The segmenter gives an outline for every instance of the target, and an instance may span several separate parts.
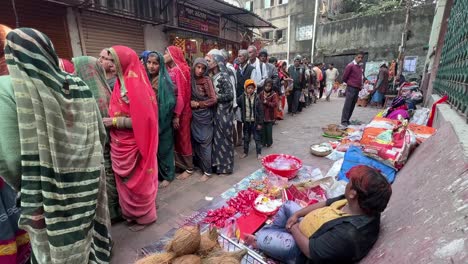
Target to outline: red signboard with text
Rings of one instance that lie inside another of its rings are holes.
[[[204,32],[215,36],[219,36],[220,30],[219,31],[220,17],[206,13],[196,9],[191,8],[185,5],[179,4],[178,7],[178,23],[179,27],[181,27],[201,32]]]

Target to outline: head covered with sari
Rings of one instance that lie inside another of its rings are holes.
[[[87,85],[79,78],[62,71],[59,66],[59,59],[49,38],[39,31],[29,28],[18,28],[8,33],[5,53],[14,91],[18,116],[20,144],[22,159],[21,205],[21,216],[18,227],[25,229],[31,238],[34,263],[52,263],[52,260],[59,260],[64,263],[75,263],[79,260],[93,260],[97,262],[109,262],[110,258],[109,214],[107,208],[101,142],[105,140],[105,131],[93,96]]]
[[[172,112],[174,108],[175,104],[174,86],[165,65],[163,54],[156,51],[145,51],[142,53],[143,57],[142,58],[146,69],[146,64],[150,56],[156,56],[158,60],[159,64],[158,83],[158,92],[157,97],[159,113],[159,119],[161,123],[161,118],[165,118],[172,117]],[[150,77],[148,70],[147,71],[148,77]]]
[[[175,46],[170,46],[166,49],[170,56],[171,56],[172,60],[174,63],[181,71],[185,80],[188,81],[190,80],[190,68],[187,63],[184,56],[184,53],[179,47]]]
[[[216,52],[206,55],[215,61],[218,67],[220,72],[228,73],[227,72],[226,61],[224,57],[221,53],[220,51],[218,52]]]
[[[154,92],[150,84],[145,70],[136,52],[127,46],[114,46],[108,49],[115,63],[117,79],[112,93],[109,110],[110,117],[130,117],[132,122],[132,129],[111,129],[111,154],[118,192],[123,216],[135,220],[140,224],[146,224],[156,221],[155,201],[157,192],[157,180],[158,170],[156,156],[158,145],[158,108]]]
[[[193,63],[192,70],[192,75],[195,76],[194,71],[197,64],[201,64],[205,66],[205,74],[203,75],[206,75],[208,71],[208,62],[206,61],[207,60],[201,57],[199,57],[195,59]]]
[[[97,103],[102,117],[108,117],[108,110],[110,99],[111,94],[111,90],[106,80],[105,73],[104,69],[101,64],[96,58],[89,56],[80,56],[72,59],[74,66],[76,75],[82,79],[86,83],[90,89]]]

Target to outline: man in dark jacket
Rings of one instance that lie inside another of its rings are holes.
[[[341,121],[341,125],[346,128],[350,123],[350,119],[354,110],[356,103],[358,99],[358,95],[363,85],[363,70],[361,65],[364,55],[363,51],[356,55],[354,60],[347,65],[344,71],[343,78],[342,77],[343,82],[347,84],[346,93],[346,97],[342,112]]]
[[[245,81],[245,91],[238,97],[237,102],[239,108],[241,113],[241,119],[243,124],[244,142],[244,153],[241,158],[247,157],[249,150],[249,146],[251,139],[252,135],[253,135],[256,147],[256,152],[258,160],[262,159],[261,154],[262,145],[261,140],[261,133],[263,125],[264,119],[263,103],[260,101],[258,96],[255,91],[257,87],[254,81],[250,79]]]
[[[300,98],[302,93],[302,89],[305,88],[306,82],[305,71],[304,67],[301,66],[302,58],[301,56],[297,55],[294,60],[294,64],[288,68],[288,72],[293,80],[293,89],[290,93],[287,98],[288,108],[288,113],[293,115],[302,110],[302,106],[300,106]]]
[[[265,64],[266,65],[267,73],[267,77],[273,81],[273,91],[277,91],[279,89],[278,84],[279,84],[279,80],[278,71],[276,67],[276,62],[272,63],[268,61],[268,53],[266,49],[262,49],[259,53],[258,57],[261,63]],[[260,94],[261,90],[258,90],[257,93]]]
[[[240,49],[238,55],[237,61],[238,63],[238,67],[236,73],[237,84],[236,87],[236,92],[237,98],[244,93],[244,85],[246,80],[251,79],[252,73],[255,68],[248,63],[248,51],[244,49]],[[237,137],[235,141],[235,146],[241,146],[243,137],[242,132],[243,134],[243,125],[239,108],[235,110],[236,128],[236,133]]]

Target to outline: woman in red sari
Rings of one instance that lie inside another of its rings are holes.
[[[176,105],[174,109],[173,125],[175,130],[175,160],[177,168],[184,170],[185,171],[176,178],[183,180],[189,177],[193,174],[193,157],[191,139],[191,124],[192,114],[190,102],[191,102],[191,84],[190,69],[185,60],[183,51],[179,47],[173,46],[169,46],[166,50],[164,57],[166,65],[167,65],[169,74],[174,84],[176,99]]]
[[[115,174],[118,193],[123,217],[131,224],[130,228],[133,232],[140,230],[157,220],[155,201],[158,187],[158,170],[156,154],[158,147],[158,112],[156,98],[145,71],[135,51],[125,46],[113,46],[109,51],[114,60],[117,73],[117,78],[111,98],[109,109],[109,118],[103,118],[104,124],[110,128],[112,166]]]

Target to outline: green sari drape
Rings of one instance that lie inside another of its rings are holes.
[[[162,180],[172,181],[175,176],[174,145],[174,137],[173,133],[172,120],[175,103],[175,98],[173,84],[165,65],[163,55],[158,52],[153,51],[151,52],[146,52],[144,59],[145,66],[150,54],[156,54],[158,57],[160,65],[159,70],[159,75],[154,78],[158,78],[157,85],[158,83],[157,91],[155,90],[157,96],[159,120],[159,141],[157,159],[158,157],[159,179]],[[152,84],[156,83],[149,76]]]
[[[109,117],[108,113],[110,97],[112,92],[106,80],[104,69],[96,58],[88,56],[81,56],[72,59],[75,69],[76,75],[80,77],[88,86],[92,93],[95,99],[102,117]],[[115,177],[112,167],[112,163],[110,155],[110,134],[108,129],[106,130],[108,136],[103,144],[104,146],[104,163],[106,174],[106,182],[110,219],[115,220],[120,219],[121,213],[118,194],[116,186]]]
[[[14,189],[18,192],[21,186],[21,160],[20,143],[18,121],[17,117],[16,102],[10,76],[0,76],[0,135],[0,176]]]
[[[21,156],[21,214],[18,226],[27,231],[31,240],[32,251],[31,262],[45,264],[65,263],[69,264],[96,263],[108,263],[110,259],[111,242],[110,237],[110,222],[107,204],[106,186],[101,144],[105,139],[105,131],[97,105],[89,88],[80,78],[61,71],[58,64],[58,59],[50,39],[39,31],[28,28],[18,28],[7,34],[7,44],[5,48],[6,60],[11,78],[15,99],[18,119]]]

